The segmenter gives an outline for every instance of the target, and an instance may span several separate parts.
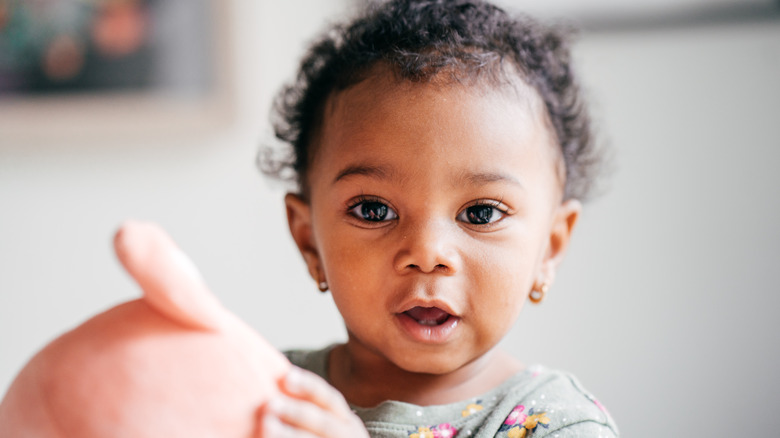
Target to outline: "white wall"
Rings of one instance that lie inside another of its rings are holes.
[[[570,254],[548,299],[540,307],[528,307],[504,344],[523,360],[571,370],[610,408],[626,436],[768,436],[780,429],[780,421],[773,411],[779,405],[780,381],[772,373],[780,367],[777,343],[779,296],[770,276],[780,254],[780,211],[776,195],[780,180],[773,168],[780,163],[777,104],[780,100],[780,24],[675,31],[584,35],[576,53],[603,133],[616,151],[610,191],[587,207]],[[37,114],[24,114],[11,137],[0,132],[0,393],[25,361],[46,342],[94,313],[139,294],[113,259],[109,241],[114,228],[127,216],[160,221],[200,267],[218,297],[280,348],[321,345],[341,338],[344,332],[328,296],[317,293],[286,233],[280,190],[271,188],[254,169],[254,155],[267,127],[267,105],[280,84],[291,76],[306,41],[329,19],[348,9],[346,2],[301,1],[235,1],[228,36],[234,51],[229,70],[236,90],[218,121],[194,133],[125,132],[121,135],[62,133]]]

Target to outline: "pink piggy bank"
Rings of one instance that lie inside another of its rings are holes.
[[[121,304],[96,316],[50,343],[26,365],[15,379],[0,405],[0,438],[7,438],[153,438],[215,437],[246,438],[258,435],[258,411],[268,399],[278,393],[278,381],[289,371],[290,363],[246,324],[222,307],[208,289],[194,266],[161,229],[153,224],[131,222],[124,225],[115,236],[114,245],[120,261],[145,292],[143,298]]]

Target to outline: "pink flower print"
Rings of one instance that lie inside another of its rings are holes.
[[[527,416],[523,411],[526,409],[523,405],[517,405],[511,412],[504,422],[504,424],[509,425],[513,425],[517,424],[522,423],[526,420]]]
[[[457,430],[448,423],[443,423],[433,428],[433,432],[434,438],[452,438],[457,434]]]

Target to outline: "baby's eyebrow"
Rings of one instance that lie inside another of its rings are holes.
[[[505,182],[522,187],[521,181],[514,176],[509,174],[498,172],[462,172],[457,181],[460,183],[466,182],[472,185],[483,185],[496,182]]]
[[[484,185],[497,182],[501,182],[523,187],[519,179],[508,173],[487,171],[488,172],[478,172],[462,171],[453,181],[453,186],[472,185]],[[383,180],[388,180],[393,178],[395,173],[391,167],[378,165],[360,164],[354,164],[346,167],[337,174],[332,183],[334,184],[341,180],[353,175],[361,175]]]
[[[333,184],[351,175],[362,175],[369,176],[380,179],[388,179],[392,176],[390,170],[384,166],[380,166],[360,164],[357,164],[348,166],[339,172],[332,182]]]

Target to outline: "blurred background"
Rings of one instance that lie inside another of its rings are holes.
[[[350,17],[363,3],[358,0],[224,1],[146,0],[94,1],[0,0],[0,394],[33,353],[66,329],[113,305],[138,296],[138,291],[114,259],[110,244],[113,231],[126,217],[159,221],[194,259],[221,300],[280,348],[317,347],[345,338],[341,322],[328,295],[319,295],[287,233],[282,200],[285,187],[262,178],[254,165],[258,146],[271,141],[268,111],[274,93],[293,76],[306,46],[329,23]],[[522,360],[571,371],[610,409],[625,436],[773,436],[780,428],[780,407],[779,290],[772,282],[773,268],[780,260],[779,201],[780,3],[771,1],[644,0],[635,2],[558,0],[541,2],[506,0],[500,4],[550,20],[567,19],[582,27],[574,52],[601,140],[612,149],[612,171],[602,196],[587,205],[570,253],[546,302],[527,307],[503,344]]]

